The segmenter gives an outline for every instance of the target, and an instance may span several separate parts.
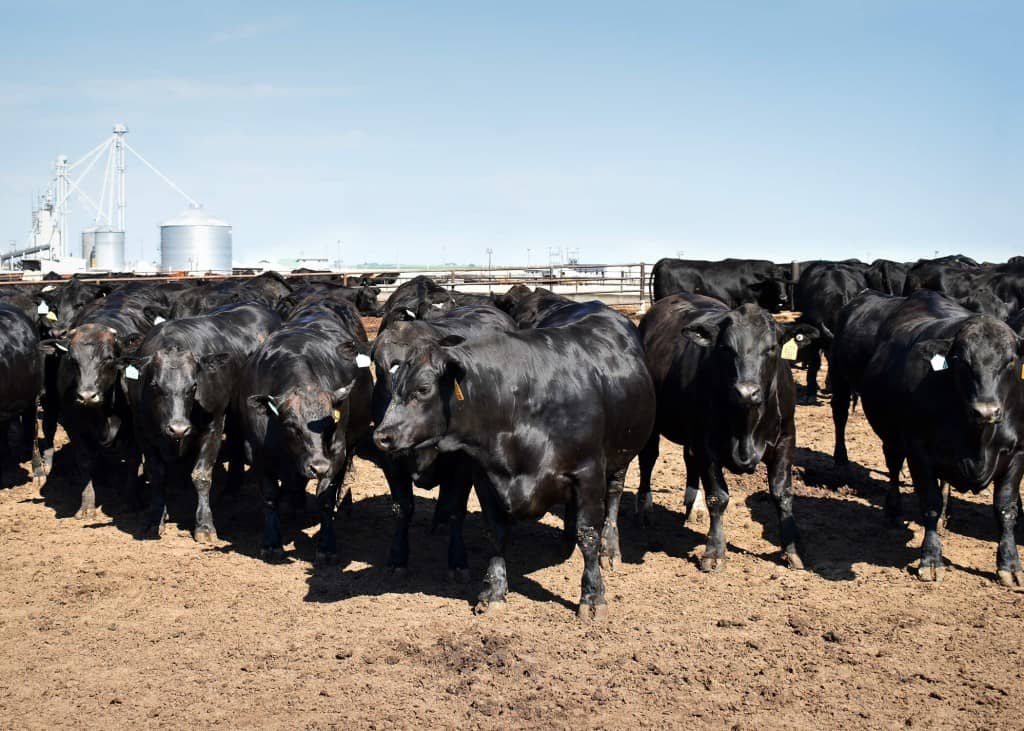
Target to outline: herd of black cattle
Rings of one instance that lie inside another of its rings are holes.
[[[345,287],[328,276],[288,280],[272,273],[249,279],[97,282],[77,278],[0,287],[0,434],[0,460],[7,474],[31,455],[33,475],[40,480],[51,470],[57,424],[64,426],[74,459],[64,480],[80,490],[79,518],[96,512],[95,477],[114,463],[139,477],[128,498],[150,492],[140,538],[160,538],[167,515],[166,489],[189,477],[197,496],[194,535],[197,542],[217,539],[210,494],[216,475],[229,495],[248,480],[258,488],[264,515],[261,555],[270,562],[284,558],[280,502],[296,500],[313,480],[320,518],[315,560],[335,561],[334,511],[352,502],[345,476],[355,454],[380,466],[390,487],[396,521],[387,566],[401,572],[408,564],[414,486],[439,488],[436,519],[449,524],[448,569],[461,581],[469,576],[462,527],[471,490],[476,492],[494,545],[476,610],[503,607],[508,588],[504,558],[512,519],[537,517],[563,504],[565,555],[578,546],[585,561],[579,615],[587,619],[607,614],[601,570],[620,561],[617,519],[628,465],[639,454],[638,520],[646,522],[653,509],[650,482],[661,436],[685,447],[687,516],[702,485],[711,522],[700,568],[717,571],[725,566],[726,544],[722,519],[730,497],[722,470],[749,474],[763,461],[780,523],[782,558],[790,567],[802,568],[791,486],[797,396],[790,362],[807,363],[807,399],[815,401],[821,353],[828,357],[837,469],[847,463],[844,433],[851,403],[857,398],[882,444],[890,479],[885,518],[901,525],[900,471],[909,466],[925,532],[918,575],[925,581],[941,581],[944,567],[938,528],[946,510],[947,486],[975,493],[994,483],[998,581],[1024,588],[1015,535],[1024,460],[1024,310],[1024,259],[992,266],[960,256],[908,263],[806,262],[798,268],[748,260],[709,262],[662,259],[651,272],[652,306],[638,325],[599,301],[577,303],[543,288],[518,285],[498,296],[461,293],[420,276],[399,286],[381,307],[374,284]],[[376,340],[369,342],[361,315],[382,317]],[[784,308],[801,313],[790,323],[771,316]]]

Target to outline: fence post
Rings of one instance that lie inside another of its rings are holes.
[[[640,278],[639,282],[640,286],[640,299],[639,314],[645,314],[648,308],[648,304],[645,298],[647,290],[645,286],[646,274],[646,267],[644,262],[640,262]]]

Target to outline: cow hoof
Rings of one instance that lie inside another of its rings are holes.
[[[505,609],[506,602],[503,600],[479,600],[474,608],[474,614],[479,616],[481,615],[498,613]]]
[[[918,579],[924,582],[928,582],[941,583],[944,577],[945,571],[945,567],[943,566],[921,565],[918,570]]]
[[[279,547],[264,547],[260,549],[260,556],[265,562],[272,563],[278,563],[283,562],[285,557],[283,548]]]
[[[616,555],[610,555],[602,554],[599,558],[600,567],[604,570],[614,571],[620,562],[620,557]]]
[[[78,520],[91,519],[96,517],[97,511],[95,507],[81,507],[76,513],[74,517]]]
[[[216,531],[211,529],[196,529],[194,532],[194,540],[199,543],[212,544],[218,542],[218,537]]]
[[[468,568],[458,568],[456,569],[448,569],[447,576],[448,581],[460,584],[467,584],[470,580],[470,572]]]
[[[782,556],[783,563],[791,570],[803,570],[805,567],[803,562],[799,555],[794,551],[787,552],[784,552]]]
[[[331,566],[338,563],[338,557],[336,553],[332,552],[326,552],[318,550],[315,555],[314,564],[317,566]]]
[[[1001,569],[997,571],[999,582],[1002,586],[1012,588],[1018,591],[1024,590],[1024,571],[1018,570],[1014,571]]]
[[[700,570],[705,573],[720,572],[724,570],[726,566],[726,557],[715,557],[703,556],[700,561]]]
[[[163,525],[147,525],[149,526],[144,526],[140,532],[139,536],[141,540],[160,540],[163,530]]]
[[[581,602],[578,608],[577,613],[578,619],[584,622],[597,621],[604,620],[608,615],[607,604],[586,604]]]
[[[408,567],[393,566],[389,566],[387,570],[387,575],[397,580],[405,579],[408,575]]]
[[[47,473],[46,469],[44,468],[42,464],[34,465],[32,470],[34,478],[39,479],[46,477]]]

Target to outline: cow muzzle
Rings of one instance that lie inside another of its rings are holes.
[[[167,426],[165,430],[168,437],[172,439],[179,440],[183,439],[191,433],[192,429],[191,424],[187,421],[172,421]]]
[[[971,402],[969,409],[970,415],[975,422],[979,424],[992,424],[1001,423],[1003,416],[1003,411],[999,403],[995,401],[986,400]]]
[[[760,405],[763,401],[763,394],[760,385],[754,382],[738,382],[734,388],[734,397],[737,403],[744,405],[753,406]]]
[[[82,389],[77,392],[77,400],[79,404],[86,406],[99,406],[102,402],[102,395],[98,390],[90,389]]]

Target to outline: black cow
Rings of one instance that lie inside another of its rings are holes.
[[[85,479],[77,518],[94,516],[96,503],[93,479],[97,462],[108,452],[123,456],[132,475],[137,473],[141,458],[132,436],[130,424],[131,414],[122,392],[117,388],[118,360],[136,347],[151,326],[143,311],[151,302],[146,298],[115,293],[82,309],[65,337],[43,341],[40,346],[44,353],[60,354],[55,391],[60,403],[60,418],[73,448],[78,474]]]
[[[378,296],[380,291],[378,287],[367,285],[356,287],[349,287],[323,282],[308,282],[295,286],[292,293],[282,299],[278,306],[278,311],[285,316],[300,302],[316,296],[347,301],[353,304],[360,314],[370,316],[381,316],[383,311],[378,301]]]
[[[952,255],[933,259],[922,259],[911,265],[907,271],[904,288],[902,294],[907,295],[919,289],[930,289],[934,291],[945,292],[950,291],[950,278],[964,272],[975,272],[980,270],[981,266],[974,260],[963,255]]]
[[[0,475],[4,484],[8,482],[8,472],[27,452],[31,454],[34,478],[40,478],[43,472],[36,435],[36,419],[38,398],[42,385],[42,362],[39,352],[39,338],[33,323],[20,309],[6,304],[0,304]],[[8,437],[11,424],[17,424],[18,437],[15,454],[11,455]]]
[[[898,295],[903,293],[910,264],[881,259],[873,261],[866,273],[866,283],[868,288],[891,295]]]
[[[48,311],[42,314],[48,315],[53,312],[53,316],[49,317],[49,334],[55,337],[63,337],[74,324],[84,307],[102,297],[109,292],[109,287],[75,277],[64,284],[46,284],[40,292]]]
[[[1020,479],[1024,469],[1021,429],[1024,419],[1024,387],[1021,380],[1021,341],[1007,325],[990,316],[974,314],[937,292],[919,291],[907,297],[884,322],[877,337],[878,346],[863,376],[860,391],[866,417],[883,443],[888,461],[890,454],[906,459],[920,503],[924,531],[919,576],[924,581],[941,581],[944,571],[938,525],[944,507],[940,480],[961,491],[979,491],[994,482],[994,506],[999,540],[996,569],[1003,585],[1023,587],[1024,579],[1014,537]]]
[[[350,464],[355,443],[370,430],[371,381],[366,333],[357,312],[349,302],[326,300],[321,303],[309,300],[293,311],[288,320],[253,353],[243,370],[235,402],[251,463],[250,478],[260,485],[265,515],[265,527],[260,554],[269,562],[284,557],[278,508],[282,486],[293,494],[303,492],[308,480],[317,480],[316,492],[321,512],[321,529],[317,541],[316,562],[334,562],[337,554],[333,523],[340,487]]]
[[[531,292],[528,287],[521,285],[516,285],[505,294],[496,298],[496,305],[511,316],[519,328],[529,328],[534,327],[544,318],[563,307],[573,305],[575,301],[539,286]]]
[[[762,460],[767,466],[769,488],[779,515],[783,559],[793,568],[804,567],[797,550],[798,530],[792,511],[791,469],[795,439],[795,389],[790,370],[781,357],[781,348],[789,336],[763,309],[749,303],[733,309],[719,301],[699,295],[679,294],[658,301],[639,324],[647,360],[656,389],[658,409],[655,429],[640,456],[640,485],[638,493],[638,512],[642,517],[651,513],[650,477],[659,453],[659,435],[685,447],[687,496],[686,509],[688,515],[702,481],[711,522],[706,549],[699,565],[703,571],[721,570],[726,564],[726,544],[722,519],[730,498],[722,467],[741,473],[752,473]]]
[[[821,353],[828,350],[831,337],[841,308],[866,286],[865,267],[842,262],[817,262],[802,273],[795,289],[794,304],[800,315],[797,322],[812,326],[822,333],[822,337],[801,340],[800,357],[807,365],[807,398],[812,403],[816,402],[818,384],[817,379],[821,364]]]
[[[145,457],[145,469],[152,491],[152,505],[142,532],[144,538],[160,538],[166,517],[166,477],[169,470],[189,473],[197,494],[197,507],[193,537],[199,542],[214,542],[217,537],[209,499],[215,464],[220,451],[226,416],[244,360],[280,325],[280,317],[262,304],[226,305],[208,315],[165,322],[152,329],[133,354],[121,359],[123,388],[133,411],[136,440]],[[237,474],[244,469],[243,457],[237,453],[232,456],[232,470]]]
[[[425,275],[419,275],[396,288],[384,305],[379,331],[383,332],[395,322],[417,320],[427,320],[437,318],[455,307],[480,304],[494,305],[494,299],[488,295],[450,291]]]
[[[480,613],[503,607],[508,589],[504,555],[509,541],[509,518],[540,518],[554,503],[571,504],[567,512],[576,522],[576,539],[585,561],[579,610],[580,618],[602,618],[607,612],[599,556],[613,564],[619,559],[617,515],[627,467],[646,440],[653,421],[654,393],[636,329],[625,317],[596,301],[558,310],[560,325],[500,334],[470,342],[455,334],[412,353],[393,375],[391,402],[374,435],[378,448],[390,452],[435,447],[441,452],[464,451],[481,467],[475,486],[496,546],[476,608]]]
[[[473,461],[462,453],[437,454],[436,449],[429,449],[426,454],[384,454],[378,459],[388,482],[395,508],[396,525],[388,560],[389,569],[401,571],[407,567],[409,554],[408,533],[414,510],[413,483],[422,488],[439,486],[438,516],[445,512],[450,524],[448,567],[450,576],[461,581],[468,579],[467,559],[462,533],[462,526],[473,478]],[[491,306],[473,305],[451,309],[444,316],[432,321],[399,322],[378,336],[373,347],[373,357],[377,377],[374,385],[373,412],[375,423],[382,421],[392,398],[392,374],[408,360],[410,353],[438,343],[448,336],[458,336],[470,341],[499,332],[510,332],[516,329],[515,322],[506,314]]]
[[[227,304],[253,302],[275,309],[281,301],[291,293],[291,288],[280,274],[273,272],[266,272],[258,276],[245,279],[223,279],[184,291],[175,300],[171,314],[173,318],[189,317],[207,313]]]
[[[788,278],[772,261],[728,259],[720,261],[710,261],[663,258],[654,265],[651,276],[652,300],[656,301],[671,294],[686,292],[704,295],[718,299],[734,307],[747,303],[759,304],[770,312],[778,312],[788,306],[789,300],[787,289]]]

